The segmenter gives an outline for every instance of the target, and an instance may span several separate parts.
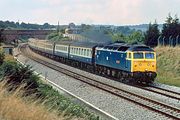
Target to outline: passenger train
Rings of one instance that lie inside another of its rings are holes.
[[[82,69],[88,70],[100,75],[113,77],[118,79],[122,81],[123,80],[127,80],[131,82],[138,82],[149,83],[153,82],[156,76],[157,76],[156,71],[156,54],[154,50],[147,46],[143,45],[132,45],[124,43],[99,44],[87,42],[71,40],[70,42],[69,40],[58,42],[53,42],[42,40],[33,39],[29,39],[28,43],[30,48],[34,51],[38,53],[56,60],[79,68]]]

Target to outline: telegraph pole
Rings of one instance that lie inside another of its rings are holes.
[[[60,31],[59,24],[59,20],[58,22],[57,31],[58,34]]]

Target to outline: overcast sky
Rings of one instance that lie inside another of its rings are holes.
[[[107,24],[120,25],[139,24],[153,22],[156,18],[158,23],[163,23],[170,12],[173,17],[176,13],[180,17],[180,0],[0,0],[0,20],[8,20],[17,22],[19,20],[20,22],[25,21],[23,22],[36,23],[42,24],[46,22],[53,24],[57,24],[58,20],[62,24],[67,24],[71,22],[78,24],[84,23],[87,24]]]

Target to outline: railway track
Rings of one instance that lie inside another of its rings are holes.
[[[159,113],[166,116],[167,117],[173,119],[180,119],[180,109],[163,103],[149,98],[147,97],[142,96],[134,93],[127,90],[115,87],[102,82],[96,80],[85,76],[71,71],[58,66],[51,63],[47,61],[45,61],[41,59],[36,56],[33,56],[29,54],[26,50],[26,46],[22,46],[24,47],[21,47],[21,50],[24,55],[37,62],[51,68],[64,74],[71,77],[81,81],[95,87],[112,94],[118,97],[123,98],[134,103],[144,107],[151,110]]]
[[[173,91],[162,88],[155,86],[150,86],[146,87],[142,86],[134,86],[144,90],[159,94],[170,98],[175,99],[180,101],[180,93]]]

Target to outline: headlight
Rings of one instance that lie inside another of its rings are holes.
[[[157,64],[155,62],[151,62],[153,66],[154,65]]]

